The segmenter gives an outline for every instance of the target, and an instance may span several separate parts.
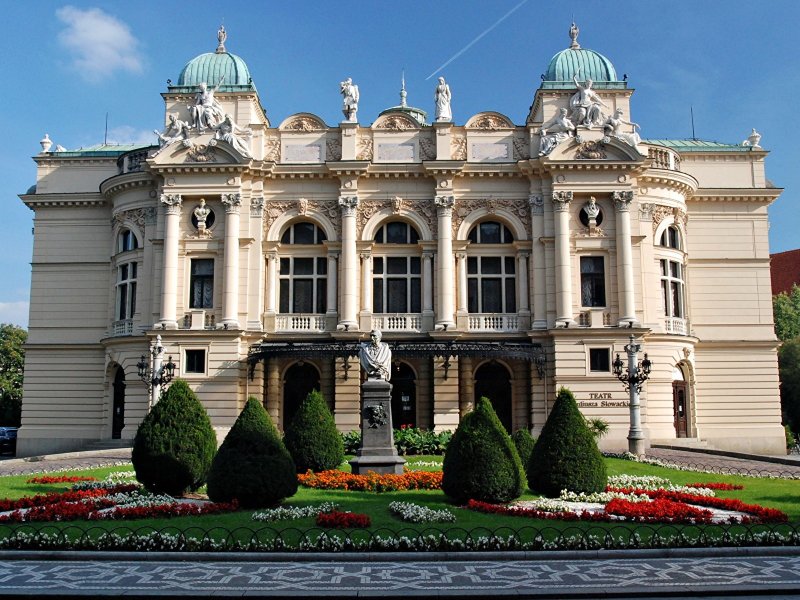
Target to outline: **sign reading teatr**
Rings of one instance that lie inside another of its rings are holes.
[[[620,407],[629,407],[629,401],[616,401],[612,400],[612,393],[589,393],[589,399],[578,401],[578,407],[599,407],[603,408]]]

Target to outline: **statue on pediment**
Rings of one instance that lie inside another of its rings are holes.
[[[451,98],[451,92],[449,86],[443,77],[438,77],[438,84],[435,91],[435,118],[436,122],[447,122],[452,121]]]
[[[540,138],[539,156],[544,156],[549,154],[554,150],[556,146],[564,141],[573,135],[576,128],[572,121],[567,116],[567,108],[561,108],[556,116],[547,123],[542,126]]]
[[[340,92],[343,97],[343,113],[346,121],[351,122],[357,122],[357,115],[359,96],[358,86],[353,83],[351,78],[347,78],[346,80],[340,83]]]
[[[615,137],[634,147],[636,147],[641,141],[640,135],[636,131],[640,126],[623,118],[623,109],[617,108],[612,116],[608,117],[604,124],[604,134],[609,137]],[[623,131],[623,125],[627,125],[631,127],[633,131],[629,132]]]
[[[162,133],[155,129],[154,132],[158,136],[160,149],[153,156],[157,155],[170,145],[178,141],[187,141],[189,137],[189,124],[177,118],[177,114],[169,114],[168,119],[168,123]]]
[[[601,124],[604,118],[600,106],[608,108],[596,92],[592,89],[593,81],[588,77],[582,85],[578,80],[577,73],[573,76],[573,80],[578,90],[570,99],[570,108],[572,109],[571,120],[576,126],[581,125],[590,128]]]
[[[195,96],[195,104],[189,106],[191,117],[191,126],[197,128],[201,134],[205,128],[213,128],[219,124],[224,118],[224,112],[222,107],[216,99],[215,94],[219,89],[224,79],[224,74],[216,86],[210,89],[205,82],[199,84],[197,92]]]
[[[225,114],[221,122],[215,128],[215,139],[224,141],[231,145],[239,154],[246,158],[252,158],[250,152],[248,143],[244,139],[252,137],[252,130],[249,128],[243,128],[237,125],[229,114]]]

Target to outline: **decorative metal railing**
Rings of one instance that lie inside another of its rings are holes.
[[[326,331],[326,320],[325,315],[317,314],[281,314],[276,317],[276,332],[322,332]]]
[[[484,331],[493,332],[515,332],[519,330],[519,317],[515,314],[505,314],[493,313],[491,314],[470,314],[468,317],[468,330],[472,332],[480,332]]]
[[[422,332],[422,318],[420,314],[411,313],[409,314],[401,314],[374,314],[372,317],[372,327],[382,331],[411,332]]]

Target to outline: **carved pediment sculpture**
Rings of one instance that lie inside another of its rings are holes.
[[[466,123],[466,128],[471,129],[492,130],[509,129],[513,129],[514,127],[513,123],[506,117],[498,113],[483,112],[474,116]]]
[[[320,131],[325,129],[324,124],[310,117],[297,117],[290,120],[289,123],[282,127],[283,130],[298,132],[307,132]]]
[[[392,131],[403,131],[413,129],[419,129],[419,124],[411,118],[401,114],[390,114],[380,117],[373,126],[373,129],[384,129]]]
[[[582,160],[597,160],[606,159],[607,155],[605,149],[605,145],[600,141],[586,141],[580,143],[577,147],[575,155],[575,159]]]

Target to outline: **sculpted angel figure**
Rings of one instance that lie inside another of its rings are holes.
[[[573,76],[573,80],[578,90],[570,99],[570,106],[572,110],[571,118],[575,125],[583,125],[589,127],[601,124],[603,117],[600,107],[602,106],[608,108],[596,92],[592,89],[593,81],[588,77],[583,85],[577,80],[577,73]]]
[[[178,119],[176,114],[169,114],[168,123],[163,132],[154,131],[158,137],[160,148],[158,152],[160,152],[165,148],[176,141],[188,139],[189,124],[184,121]]]
[[[237,125],[229,114],[225,114],[221,122],[215,128],[215,139],[221,140],[226,142],[232,146],[243,156],[247,158],[251,158],[251,156],[248,144],[243,138],[248,138],[252,136],[252,130],[249,128],[243,128]]]
[[[223,75],[216,86],[210,90],[205,82],[199,84],[195,99],[195,104],[189,106],[191,117],[191,126],[196,126],[198,131],[202,133],[206,127],[211,128],[215,127],[224,117],[224,112],[220,104],[214,97],[224,79]]]
[[[540,138],[539,156],[543,156],[549,154],[559,144],[574,134],[576,128],[567,116],[567,108],[561,108],[556,116],[542,126]]]
[[[340,83],[340,92],[343,97],[343,113],[346,121],[353,122],[357,122],[356,114],[358,109],[359,93],[358,86],[353,83],[351,78],[347,78],[346,80]]]
[[[437,86],[435,92],[435,120],[438,122],[445,122],[452,121],[451,98],[451,92],[449,86],[443,77],[439,77]]]
[[[604,131],[605,135],[618,138],[632,146],[636,147],[641,141],[640,135],[636,131],[640,126],[623,118],[623,110],[619,108],[604,122]],[[633,129],[630,133],[623,131],[623,125],[628,125]]]
[[[382,334],[378,329],[370,331],[370,341],[361,343],[359,354],[360,364],[367,374],[368,379],[377,379],[388,381],[390,376],[391,360],[391,350],[386,342],[381,342]]]

